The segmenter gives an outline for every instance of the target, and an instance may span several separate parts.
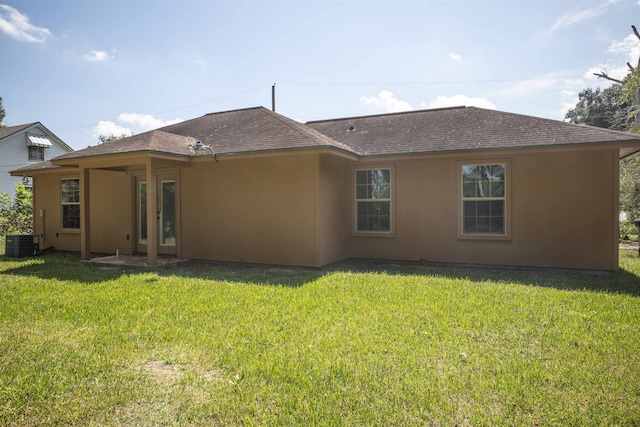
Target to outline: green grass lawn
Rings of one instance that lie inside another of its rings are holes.
[[[81,265],[76,255],[52,254],[32,259],[0,259],[0,425],[134,425],[139,426],[172,425],[447,425],[640,425],[640,260],[634,251],[621,251],[621,272],[609,275],[351,262],[320,271],[217,264],[191,263],[152,270],[110,269]]]

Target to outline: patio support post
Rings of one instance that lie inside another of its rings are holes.
[[[153,159],[148,159],[146,166],[146,183],[147,219],[147,265],[157,265],[158,238],[158,219],[157,186],[157,176],[155,172],[155,167]]]
[[[82,168],[81,167],[80,172],[80,232],[81,260],[91,260],[90,229],[90,169]]]

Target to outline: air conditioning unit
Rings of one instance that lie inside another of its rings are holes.
[[[31,234],[29,235],[7,235],[5,245],[5,255],[7,256],[19,258],[20,257],[30,257],[38,254],[39,248],[39,236]]]

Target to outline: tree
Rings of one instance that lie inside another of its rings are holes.
[[[100,144],[102,144],[118,140],[129,137],[131,135],[122,134],[119,136],[113,135],[101,135],[97,138],[100,140]]]
[[[593,74],[596,76],[613,82],[622,85],[621,102],[630,105],[629,117],[634,119],[634,123],[629,130],[636,131],[636,133],[640,133],[640,56],[635,67],[629,62],[626,63],[630,73],[622,80],[611,77],[604,71]],[[640,33],[633,24],[631,28],[636,37],[640,40]]]
[[[632,107],[630,103],[623,101],[623,86],[620,84],[616,84],[603,90],[599,88],[594,89],[590,88],[582,90],[579,94],[579,100],[575,107],[569,110],[564,117],[573,123],[584,124],[604,128],[624,131],[630,128],[633,120],[629,117]]]
[[[586,124],[611,129],[640,133],[640,58],[634,67],[629,61],[626,63],[630,73],[622,79],[617,79],[610,76],[604,71],[593,75],[611,81],[614,85],[601,91],[599,90],[586,89],[579,93],[579,100],[575,108],[568,111],[565,117],[574,123]],[[620,211],[625,213],[628,219],[640,218],[640,153],[626,158],[620,162]],[[635,232],[633,224],[629,221],[624,221],[621,225],[621,237]],[[631,26],[633,32],[640,41],[640,34],[635,26]]]
[[[5,115],[5,111],[2,102],[2,97],[0,97],[0,128],[5,127],[4,122]]]
[[[0,192],[0,236],[4,237],[11,234],[28,234],[32,232],[33,228],[32,217],[33,219],[32,192],[21,184],[16,184],[13,202],[7,193]]]

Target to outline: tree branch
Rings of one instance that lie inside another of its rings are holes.
[[[599,72],[601,73],[592,73],[596,76],[600,78],[602,78],[621,84],[625,83],[622,80],[616,79],[607,75],[607,73],[603,71]]]

